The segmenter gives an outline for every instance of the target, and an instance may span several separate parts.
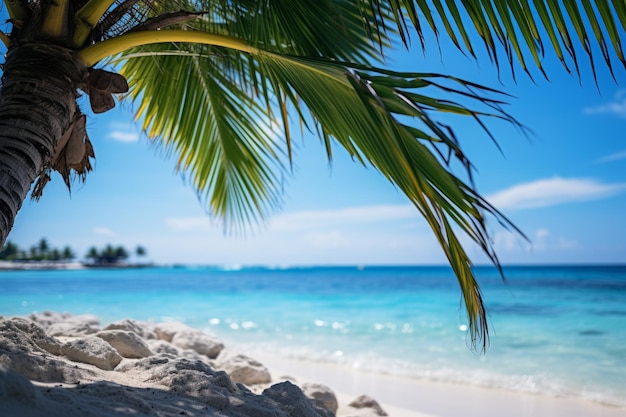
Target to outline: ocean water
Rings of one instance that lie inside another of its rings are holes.
[[[466,332],[467,324],[459,290],[451,270],[446,267],[364,267],[260,268],[161,268],[114,270],[40,271],[0,272],[0,315],[24,315],[47,310],[98,315],[104,323],[125,318],[154,321],[177,320],[213,333],[235,349],[241,349],[252,356],[259,351],[300,359],[341,364],[369,371],[403,375],[409,377],[560,396],[571,396],[626,408],[626,266],[505,267],[506,283],[494,268],[480,267],[476,269],[488,310],[491,333],[489,349],[483,355],[470,349]]]

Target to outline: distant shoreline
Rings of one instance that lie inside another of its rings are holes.
[[[410,269],[415,268],[440,268],[449,269],[448,265],[406,265],[402,264],[394,265],[354,265],[350,264],[306,265],[255,265],[233,264],[183,264],[177,263],[173,264],[141,263],[96,263],[75,261],[71,262],[63,261],[0,261],[0,271],[40,270],[38,271],[53,270],[111,269],[164,268],[168,269],[187,268],[204,268],[231,271],[258,269],[286,270],[299,269],[312,269],[343,268],[365,270],[384,268]],[[583,263],[577,264],[514,264],[502,265],[503,271],[531,268],[575,268],[579,269],[596,268],[626,268],[626,263]],[[478,264],[473,267],[477,269],[495,269],[495,266],[486,264]]]
[[[92,263],[56,261],[0,261],[0,271],[4,271],[35,270],[39,271],[44,270],[70,270],[93,269],[129,269],[154,267],[157,265],[150,263],[101,263],[96,264]]]

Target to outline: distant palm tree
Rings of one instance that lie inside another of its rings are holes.
[[[623,0],[575,1],[468,0],[461,2],[437,0],[54,0],[5,0],[10,32],[0,32],[0,41],[7,47],[0,96],[0,243],[4,243],[22,203],[34,181],[33,197],[39,199],[52,171],[58,171],[69,187],[72,175],[84,180],[95,154],[86,132],[86,119],[76,102],[78,88],[87,94],[93,112],[104,112],[115,105],[114,96],[130,89],[147,134],[176,156],[179,169],[188,173],[191,183],[206,199],[210,213],[225,218],[226,227],[264,219],[280,203],[281,171],[292,163],[292,122],[318,132],[330,160],[337,146],[346,150],[355,161],[375,167],[404,193],[431,227],[458,278],[468,310],[470,333],[480,338],[487,326],[480,292],[471,269],[471,262],[457,237],[457,230],[470,236],[498,266],[486,225],[486,216],[491,215],[508,228],[513,226],[473,189],[470,163],[451,128],[435,117],[442,112],[473,117],[483,126],[482,118],[488,115],[517,123],[500,108],[500,98],[493,90],[451,76],[420,72],[402,73],[379,67],[384,53],[415,31],[422,47],[428,27],[438,36],[447,36],[463,51],[473,56],[477,38],[497,65],[505,61],[530,73],[529,64],[543,70],[544,53],[552,51],[568,68],[578,69],[580,53],[592,57],[593,37],[610,69],[615,56],[624,63],[621,41],[626,23],[626,6]],[[467,180],[455,175],[449,165],[459,164],[467,169]],[[282,133],[284,144],[276,139],[277,132]]]
[[[47,259],[55,261],[61,260],[62,259],[61,254],[61,250],[60,252],[57,248],[53,248],[49,253],[46,258]]]
[[[0,251],[0,260],[5,260],[9,261],[17,259],[19,256],[19,247],[11,241],[7,241],[3,248]]]
[[[69,260],[76,258],[76,256],[72,249],[68,246],[65,246],[63,250],[61,255],[62,257],[62,259]]]
[[[85,257],[88,259],[92,259],[92,262],[96,264],[113,264],[118,263],[128,258],[129,255],[127,250],[122,246],[115,247],[111,244],[107,244],[103,249],[99,251],[96,247],[90,247]]]
[[[116,259],[116,249],[110,244],[108,244],[100,253],[100,255],[98,261],[100,263],[114,263]]]
[[[137,257],[138,258],[142,258],[146,256],[148,254],[144,246],[138,245],[135,249],[135,254]]]
[[[119,246],[115,248],[113,258],[114,256],[115,262],[119,262],[123,260],[125,260],[129,257],[129,253],[128,252],[124,247],[120,246]]]
[[[38,253],[41,258],[46,260],[49,254],[50,247],[48,242],[47,239],[43,238],[39,241],[37,248]]]
[[[98,249],[95,247],[90,247],[88,250],[87,254],[84,256],[88,259],[90,259],[93,261],[91,262],[96,262],[100,256]]]

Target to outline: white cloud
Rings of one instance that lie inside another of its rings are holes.
[[[487,200],[496,207],[500,209],[520,209],[545,207],[577,201],[586,201],[604,198],[614,195],[626,189],[626,183],[610,184],[604,184],[590,179],[578,178],[566,178],[554,177],[516,185],[488,196]]]
[[[324,226],[375,223],[379,222],[417,218],[418,214],[415,208],[410,205],[378,205],[376,206],[369,206],[355,207],[331,210],[309,211],[305,211],[278,215],[270,220],[270,228],[277,230],[291,230],[314,229]]]
[[[603,105],[588,107],[584,108],[583,111],[586,114],[611,114],[616,115],[619,117],[626,118],[626,90],[621,90],[615,95],[615,99],[611,102]]]
[[[307,211],[279,214],[270,218],[268,228],[271,232],[312,230],[319,231],[320,228],[327,228],[339,226],[378,223],[389,221],[408,219],[415,219],[419,216],[417,210],[410,205],[379,205],[371,206],[355,207],[331,210]],[[219,223],[206,216],[199,217],[169,218],[165,220],[167,225],[175,231],[209,230]]]
[[[120,142],[129,143],[138,142],[140,134],[131,125],[120,123],[111,123],[109,128],[113,129],[108,133],[107,138],[113,140]]]
[[[94,234],[102,236],[110,237],[115,236],[115,234],[111,229],[104,227],[94,227],[92,230]]]
[[[139,134],[135,132],[113,131],[108,134],[108,138],[117,141],[127,143],[137,142],[139,139]]]
[[[622,152],[617,152],[603,157],[598,160],[599,163],[609,162],[626,159],[626,151],[620,151]]]
[[[577,241],[561,237],[555,237],[551,231],[545,228],[541,228],[534,231],[532,234],[528,235],[529,241],[524,240],[521,236],[505,230],[497,232],[493,237],[494,243],[494,247],[497,252],[512,252],[533,253],[553,251],[566,251],[578,249],[579,245]]]
[[[266,228],[259,232],[243,236],[224,235],[220,223],[208,216],[172,217],[165,220],[166,227],[171,231],[167,240],[168,247],[176,246],[175,241],[182,242],[176,249],[190,253],[178,254],[180,260],[205,257],[205,263],[281,264],[379,264],[421,262],[444,262],[444,258],[431,233],[420,233],[419,215],[411,205],[374,205],[333,210],[305,211],[281,214],[271,218]]]
[[[163,263],[226,264],[257,265],[308,265],[361,264],[368,265],[407,264],[424,263],[429,264],[446,262],[445,257],[431,235],[399,232],[378,233],[374,234],[369,230],[358,231],[328,230],[289,233],[285,232],[273,232],[270,228],[264,233],[245,238],[224,237],[219,229],[211,233],[174,233],[152,240],[147,246],[151,257]]]
[[[497,252],[502,251],[513,251],[518,250],[523,247],[527,246],[527,242],[517,235],[508,231],[499,231],[494,234],[493,238],[493,245]],[[464,244],[468,247],[469,242]]]

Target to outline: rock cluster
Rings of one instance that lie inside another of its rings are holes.
[[[11,411],[8,415],[41,416],[166,416],[192,415],[197,416],[250,417],[333,417],[338,411],[337,398],[330,388],[320,384],[304,383],[301,388],[287,380],[272,384],[270,372],[259,362],[245,355],[227,352],[219,339],[180,323],[149,324],[131,320],[124,320],[101,327],[98,318],[89,315],[75,316],[67,314],[46,312],[25,317],[0,317],[0,409]],[[373,399],[364,396],[356,399],[347,409],[350,416],[386,416],[385,412]]]

